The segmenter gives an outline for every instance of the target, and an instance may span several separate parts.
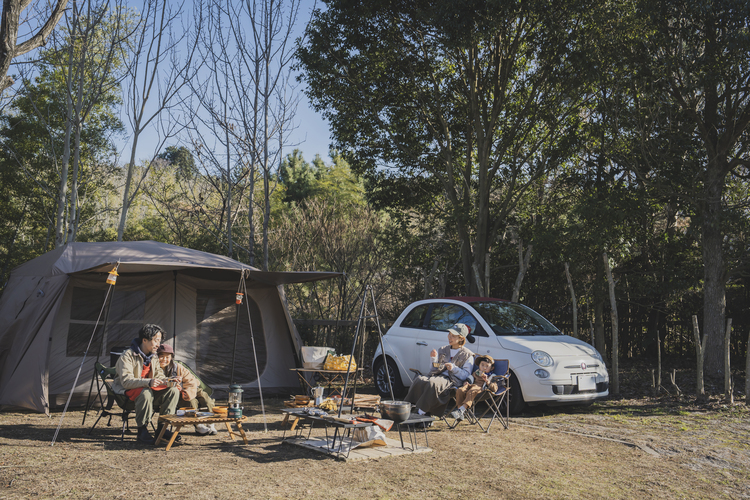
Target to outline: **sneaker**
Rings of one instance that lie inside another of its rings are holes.
[[[207,435],[211,433],[211,429],[207,426],[204,424],[196,424],[195,427],[196,433],[199,435]]]
[[[149,432],[147,427],[144,426],[138,429],[137,442],[149,445],[154,445],[156,440]]]
[[[216,435],[218,433],[217,429],[216,429],[214,424],[211,424],[209,427],[211,436],[212,435]]]
[[[460,408],[455,410],[450,413],[450,417],[458,421],[462,421],[465,417],[464,410]]]

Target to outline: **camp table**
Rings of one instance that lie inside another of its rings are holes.
[[[348,457],[353,446],[352,433],[355,429],[369,427],[373,425],[373,423],[351,422],[329,416],[319,416],[307,414],[302,409],[285,409],[281,411],[309,425],[307,435],[304,439],[309,441],[312,430],[316,423],[321,424],[325,431],[325,445],[322,449],[328,454],[337,457]],[[299,426],[296,430],[295,438],[303,438],[303,426]],[[344,443],[348,437],[348,445],[344,454]],[[284,442],[286,435],[286,429],[281,437]],[[331,427],[333,430],[333,435],[328,434]]]
[[[248,444],[248,439],[241,424],[246,421],[248,417],[244,416],[237,418],[229,418],[225,416],[200,417],[169,415],[159,416],[159,422],[163,424],[161,431],[157,437],[155,444],[158,445],[162,439],[168,424],[174,427],[173,435],[168,443],[165,452],[169,450],[176,439],[182,427],[186,425],[193,425],[202,424],[206,425],[216,423],[225,423],[230,437],[233,441],[235,435],[241,436],[245,444]],[[239,434],[233,431],[230,426],[231,422],[236,424]]]

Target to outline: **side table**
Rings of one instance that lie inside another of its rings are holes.
[[[423,424],[423,430],[425,438],[425,444],[428,448],[429,446],[426,429],[435,419],[433,417],[425,415],[411,414],[408,419],[400,422],[393,422],[398,431],[402,449],[409,449],[410,451],[414,451],[418,448],[417,441],[417,424]],[[402,431],[402,427],[404,427],[409,437],[410,444],[411,448],[406,448],[404,442]]]
[[[155,445],[158,445],[161,441],[168,425],[174,426],[173,434],[168,443],[165,451],[169,451],[172,445],[175,441],[182,427],[186,425],[225,423],[230,437],[233,441],[236,435],[242,437],[244,444],[248,444],[248,439],[241,424],[247,420],[246,415],[240,418],[216,417],[192,417],[172,415],[159,416],[159,421],[163,426],[156,440]],[[234,432],[230,426],[231,422],[235,424],[239,433]]]

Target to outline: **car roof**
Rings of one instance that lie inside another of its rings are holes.
[[[488,297],[478,297],[460,296],[455,297],[444,297],[442,300],[454,300],[464,302],[466,303],[479,302],[495,301],[510,302],[505,299],[492,298]],[[435,300],[440,300],[442,299],[432,299]]]

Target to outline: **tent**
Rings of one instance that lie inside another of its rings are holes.
[[[48,413],[50,408],[64,404],[71,390],[93,331],[97,329],[72,396],[79,403],[88,396],[95,359],[110,365],[111,355],[128,347],[142,325],[148,323],[159,324],[167,333],[165,340],[173,345],[176,358],[186,362],[208,385],[220,390],[228,387],[237,318],[239,323],[234,377],[250,397],[258,394],[258,383],[251,339],[251,326],[256,349],[260,386],[265,394],[286,394],[299,387],[297,375],[289,369],[300,365],[300,339],[285,305],[282,285],[331,278],[340,273],[304,272],[264,272],[226,257],[152,241],[127,242],[72,243],[49,252],[14,269],[0,299],[0,406],[22,407]],[[244,272],[251,320],[243,304],[237,316],[234,298]],[[102,314],[109,286],[106,282],[107,273],[118,263],[118,277],[107,301],[106,313]]]

